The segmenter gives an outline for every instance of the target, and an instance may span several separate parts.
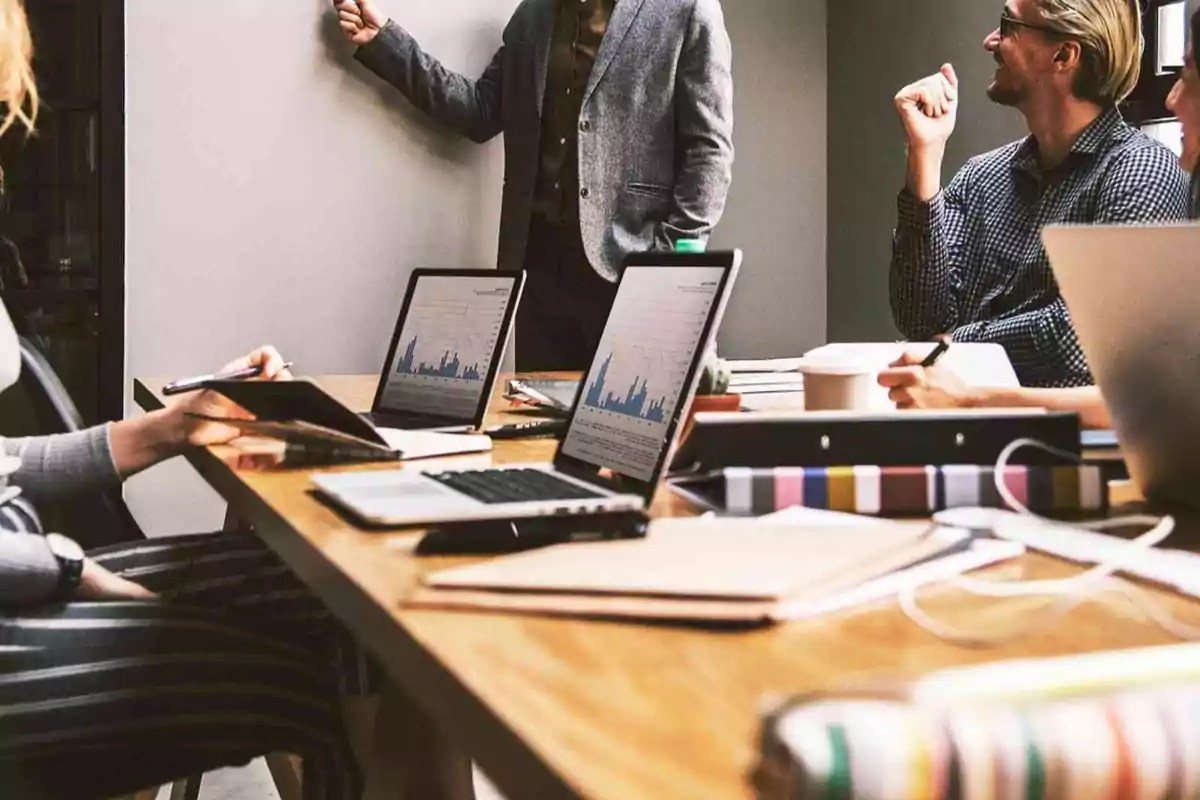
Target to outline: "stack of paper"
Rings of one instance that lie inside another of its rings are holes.
[[[727,363],[730,369],[734,374],[747,373],[795,372],[803,362],[803,358],[799,357],[790,357],[792,358],[728,360]]]
[[[522,379],[509,380],[506,389],[505,397],[514,403],[532,406],[549,413],[562,416],[570,416],[579,385],[579,381],[570,379]]]
[[[729,386],[729,392],[745,395],[750,394],[762,394],[803,391],[803,376],[796,372],[762,372],[760,373],[735,373],[731,375]]]
[[[796,371],[803,359],[798,358],[781,358],[776,359],[732,360],[727,362],[732,374],[730,379],[729,392],[744,395],[794,393],[803,391],[803,376]]]

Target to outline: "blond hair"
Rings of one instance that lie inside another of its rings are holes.
[[[28,132],[33,132],[39,106],[39,97],[32,69],[33,44],[22,0],[0,0],[0,100],[7,108],[0,126],[0,136],[18,121]]]
[[[1139,78],[1144,45],[1140,7],[1137,0],[1033,0],[1045,22],[1064,38],[1078,41],[1082,49],[1082,62],[1073,90],[1078,98],[1102,105],[1111,105],[1121,102],[1134,90]]]

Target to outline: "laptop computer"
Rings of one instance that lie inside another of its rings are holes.
[[[363,416],[377,428],[409,430],[463,431],[481,428],[498,375],[524,284],[524,273],[489,270],[443,270],[415,269],[412,274],[383,367],[371,410]]]
[[[627,259],[607,323],[552,464],[509,465],[488,469],[449,469],[317,474],[312,479],[318,490],[331,501],[371,524],[395,525],[636,512],[647,508],[669,461],[701,375],[704,354],[714,339],[741,263],[740,251],[692,254],[672,253],[635,254]]]
[[[1087,361],[1104,398],[1131,477],[1145,497],[1163,503],[1200,509],[1197,461],[1200,448],[1200,225],[1177,224],[1148,226],[1056,226],[1045,228],[1042,239]]]

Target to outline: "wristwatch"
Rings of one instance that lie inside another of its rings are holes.
[[[60,570],[58,583],[55,594],[57,598],[64,599],[70,596],[80,585],[85,557],[83,550],[75,541],[61,534],[55,533],[49,533],[44,536],[52,553],[58,562]]]

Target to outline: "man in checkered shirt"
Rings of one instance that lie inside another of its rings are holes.
[[[895,322],[906,337],[923,340],[947,333],[956,341],[995,342],[1004,345],[1023,385],[1053,387],[1092,385],[1093,381],[1040,240],[1041,227],[1053,223],[1140,223],[1187,219],[1188,178],[1170,151],[1124,123],[1115,105],[1131,93],[1138,79],[1141,51],[1141,21],[1137,0],[1007,0],[999,26],[983,43],[999,65],[987,94],[993,102],[1014,107],[1026,117],[1031,136],[970,160],[943,191],[940,171],[947,141],[953,132],[958,106],[958,81],[952,66],[902,89],[895,100],[908,136],[907,184],[899,196],[890,278],[891,303]]]

